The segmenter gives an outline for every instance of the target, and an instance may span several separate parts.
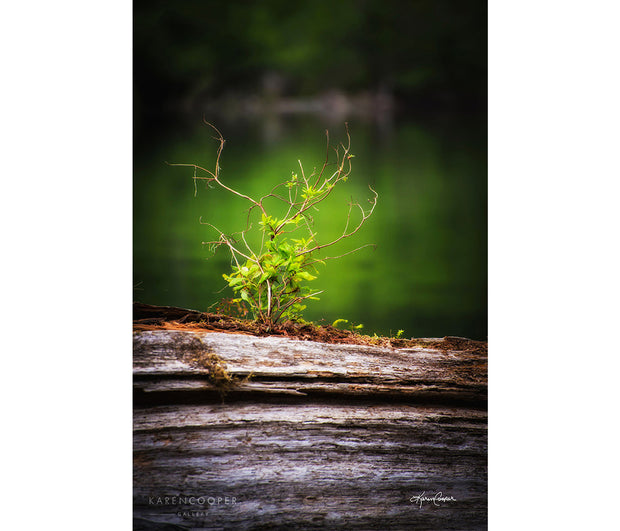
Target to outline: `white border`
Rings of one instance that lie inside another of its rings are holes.
[[[131,529],[131,185],[132,129],[131,101],[132,3],[115,1],[97,5],[67,0],[59,2],[27,2],[6,4],[0,18],[2,157],[2,187],[0,213],[2,232],[2,267],[3,381],[1,387],[3,412],[2,523],[8,529],[57,526],[66,529]]]
[[[605,529],[618,519],[614,512],[618,467],[616,436],[616,391],[619,282],[618,215],[619,81],[617,63],[617,3],[596,1],[586,4],[575,2],[528,1],[490,4],[489,239],[490,289],[489,324],[490,372],[490,529]]]

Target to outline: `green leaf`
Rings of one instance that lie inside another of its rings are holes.
[[[308,281],[311,281],[317,278],[316,276],[312,275],[306,271],[299,271],[296,276]]]

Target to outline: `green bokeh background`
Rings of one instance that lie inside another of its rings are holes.
[[[135,3],[134,97],[134,301],[204,310],[231,293],[221,275],[230,269],[230,258],[223,248],[213,256],[201,242],[214,238],[213,231],[198,221],[201,217],[228,233],[243,229],[248,204],[220,189],[207,189],[200,184],[195,198],[191,168],[171,167],[164,162],[196,163],[212,169],[217,147],[210,130],[201,123],[203,114],[220,128],[227,141],[221,160],[223,181],[250,196],[261,196],[298,169],[299,158],[307,169],[323,163],[326,127],[333,142],[344,141],[344,119],[349,122],[355,158],[351,177],[316,213],[316,228],[322,241],[341,234],[350,198],[363,202],[370,197],[369,184],[380,194],[376,212],[359,233],[328,254],[339,254],[369,242],[378,246],[326,263],[312,287],[325,290],[320,301],[309,301],[305,319],[330,323],[339,318],[365,324],[365,333],[392,334],[403,328],[406,337],[439,337],[453,335],[487,339],[487,227],[485,78],[486,74],[486,6],[480,2],[300,2],[294,9],[286,2],[267,1],[257,7],[244,2],[180,2]],[[346,96],[379,89],[389,94],[394,104],[387,114],[361,115],[246,113],[240,103],[248,98],[311,98],[336,89]],[[264,79],[275,72],[283,82],[278,94],[266,94]]]

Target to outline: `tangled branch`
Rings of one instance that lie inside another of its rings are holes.
[[[334,147],[335,161],[330,163],[330,138],[326,130],[326,156],[321,168],[307,175],[302,164],[298,161],[301,178],[294,172],[290,179],[275,185],[268,194],[256,199],[225,184],[220,177],[220,159],[225,143],[223,136],[215,126],[203,119],[204,123],[215,131],[218,145],[214,170],[209,170],[196,164],[176,163],[170,166],[192,167],[195,192],[197,180],[204,181],[210,185],[214,184],[249,203],[245,229],[238,233],[245,249],[241,250],[239,242],[208,222],[199,221],[217,232],[219,239],[203,243],[211,246],[214,251],[221,245],[227,246],[232,258],[232,274],[223,276],[239,298],[232,301],[248,305],[256,320],[272,325],[282,318],[296,318],[304,308],[303,301],[316,298],[323,291],[313,291],[304,283],[314,280],[317,273],[316,264],[348,255],[374,244],[367,244],[339,255],[316,259],[315,253],[335,245],[357,233],[374,212],[378,198],[377,192],[369,186],[372,195],[367,208],[355,202],[350,202],[342,234],[329,242],[319,243],[313,230],[314,219],[310,213],[329,197],[336,185],[347,180],[351,172],[353,156],[350,152],[351,138],[346,124],[347,143]],[[248,244],[246,236],[253,228],[249,217],[254,209],[260,210],[261,218],[258,229],[262,234],[260,247],[256,251]],[[270,216],[264,202],[271,198],[285,204],[286,212],[282,218]],[[359,210],[361,217],[352,228],[352,215]],[[302,237],[288,238],[296,233],[303,233]]]

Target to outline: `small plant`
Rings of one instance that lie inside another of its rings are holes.
[[[341,324],[348,324],[348,328],[353,332],[358,332],[364,328],[363,324],[354,325],[353,323],[348,323],[350,322],[346,319],[336,319],[332,324],[333,327],[337,328]]]
[[[318,212],[318,206],[329,197],[336,185],[347,181],[351,171],[350,135],[346,127],[347,145],[341,144],[334,149],[336,161],[329,162],[330,148],[329,135],[326,130],[327,152],[323,165],[307,176],[299,160],[300,174],[293,172],[290,178],[276,185],[270,192],[259,199],[255,199],[228,186],[220,179],[220,158],[225,141],[219,129],[205,121],[216,132],[219,143],[214,171],[210,171],[195,164],[171,164],[175,166],[188,166],[194,169],[193,181],[204,180],[211,188],[214,184],[229,192],[250,202],[245,229],[229,236],[208,222],[199,221],[213,228],[218,234],[218,240],[204,242],[214,251],[224,244],[231,253],[232,272],[222,275],[237,296],[230,302],[245,305],[256,320],[270,326],[282,319],[298,319],[305,308],[305,300],[317,300],[321,291],[312,290],[307,284],[317,278],[318,271],[316,266],[372,245],[367,244],[337,256],[319,257],[320,252],[355,234],[372,214],[377,202],[378,194],[369,186],[374,198],[369,199],[370,207],[365,209],[358,203],[350,202],[342,234],[331,241],[320,243],[313,229],[314,224],[313,213]],[[250,231],[258,231],[260,244],[251,246],[248,241]],[[258,210],[260,218],[256,228],[250,220],[253,210]],[[268,200],[275,200],[280,209],[267,209]],[[353,212],[360,212],[356,222],[352,222]]]

